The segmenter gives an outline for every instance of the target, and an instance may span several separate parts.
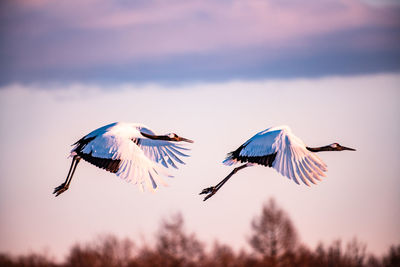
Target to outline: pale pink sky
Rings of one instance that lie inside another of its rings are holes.
[[[319,241],[328,243],[337,238],[347,241],[355,236],[368,245],[368,250],[379,255],[386,251],[390,245],[400,242],[400,193],[399,166],[400,148],[397,140],[400,135],[399,113],[400,74],[381,74],[347,77],[331,77],[320,79],[241,81],[190,84],[174,88],[155,85],[114,84],[111,89],[107,86],[83,84],[61,85],[9,85],[0,88],[0,144],[3,151],[0,162],[1,177],[0,182],[0,251],[19,253],[48,250],[59,258],[65,254],[73,243],[90,241],[99,234],[113,233],[121,237],[129,237],[140,244],[143,235],[150,243],[161,219],[175,212],[182,212],[188,229],[210,245],[215,238],[236,248],[245,247],[252,217],[259,214],[262,204],[272,196],[288,212],[298,229],[302,241],[313,249]],[[95,128],[116,121],[143,122],[158,133],[174,132],[195,140],[186,166],[182,167],[169,182],[169,187],[160,189],[157,193],[141,193],[137,187],[87,163],[81,163],[68,191],[56,199],[51,191],[64,180],[70,164],[68,156],[72,143]],[[262,167],[252,167],[239,173],[216,195],[205,203],[198,194],[203,188],[214,184],[232,170],[221,163],[226,154],[236,148],[255,133],[269,126],[288,124],[297,136],[310,146],[326,145],[336,141],[344,145],[356,148],[357,152],[324,153],[319,156],[328,164],[327,178],[315,186],[299,186],[271,169]]]

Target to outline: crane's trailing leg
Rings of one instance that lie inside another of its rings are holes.
[[[56,197],[67,190],[71,181],[77,166],[81,158],[78,156],[74,156],[72,162],[66,179],[64,183],[63,183],[59,186],[55,188],[53,194],[56,194]],[[72,170],[72,174],[71,172]]]
[[[205,201],[214,195],[236,172],[244,168],[251,166],[252,165],[247,163],[245,164],[240,166],[233,169],[231,173],[220,182],[217,185],[203,189],[201,193],[199,194],[207,194],[203,201]]]

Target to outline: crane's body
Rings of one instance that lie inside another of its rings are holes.
[[[228,154],[223,164],[230,166],[240,162],[245,164],[234,169],[228,176],[215,186],[204,189],[200,194],[208,194],[204,200],[206,200],[215,194],[229,178],[239,170],[249,166],[258,165],[274,168],[276,171],[292,180],[298,184],[302,182],[307,185],[311,183],[315,184],[317,180],[321,180],[327,170],[327,165],[313,152],[328,151],[355,150],[354,149],[345,147],[335,143],[327,146],[312,148],[306,146],[303,141],[293,134],[291,130],[288,126],[278,126],[269,128],[258,133],[248,140],[234,151]]]
[[[55,189],[53,193],[57,196],[67,190],[78,163],[82,159],[98,167],[115,174],[121,178],[139,185],[141,189],[147,188],[153,190],[157,188],[159,184],[165,184],[161,176],[170,176],[164,169],[170,166],[177,168],[176,162],[183,164],[185,163],[179,158],[189,156],[181,151],[187,150],[174,142],[183,141],[192,143],[194,141],[180,137],[173,133],[165,135],[157,135],[143,124],[133,123],[116,122],[99,128],[91,132],[76,142],[70,154],[73,159],[71,165],[66,181]]]

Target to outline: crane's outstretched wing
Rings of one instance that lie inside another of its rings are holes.
[[[139,185],[143,191],[145,185],[148,189],[153,190],[157,188],[159,184],[167,185],[161,176],[170,176],[158,162],[155,158],[161,160],[161,156],[166,162],[173,161],[169,158],[173,153],[168,154],[171,149],[166,150],[164,147],[168,147],[174,149],[180,153],[177,148],[172,145],[168,146],[156,145],[152,149],[150,143],[146,143],[145,138],[133,139],[123,133],[119,132],[116,135],[112,130],[109,131],[113,125],[109,127],[103,127],[87,135],[76,143],[72,151],[85,160],[101,168],[114,173],[121,178]],[[153,159],[151,151],[153,150],[160,154],[154,154]],[[143,143],[144,150],[140,147],[140,143]],[[167,153],[169,157],[165,159],[165,153]],[[158,152],[158,150],[165,151],[165,152]],[[151,140],[155,142],[158,140]],[[167,141],[161,141],[168,143]]]
[[[310,185],[310,182],[316,184],[314,179],[321,180],[320,176],[325,176],[324,172],[327,171],[327,166],[317,155],[307,150],[305,144],[297,137],[292,133],[289,127],[275,127],[264,130],[258,133],[237,149],[229,154],[223,163],[227,165],[231,165],[237,162],[249,162],[271,167],[283,175],[291,179],[298,184],[300,179],[305,185]]]
[[[189,156],[181,151],[190,150],[186,148],[173,142],[161,140],[154,140],[146,138],[139,138],[136,141],[137,145],[141,148],[146,156],[150,159],[158,163],[160,163],[165,167],[171,166],[178,169],[176,162],[182,164],[186,164],[178,156],[185,157]],[[155,135],[155,133],[149,129],[141,126],[140,131],[150,135]]]

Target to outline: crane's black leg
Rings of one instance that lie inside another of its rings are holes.
[[[75,172],[77,166],[81,159],[80,157],[76,156],[74,168],[72,171],[72,173],[66,185],[67,189],[68,189],[69,186],[73,176]]]
[[[245,164],[240,166],[233,169],[231,173],[220,182],[217,185],[203,189],[201,193],[199,194],[207,194],[203,201],[205,201],[214,195],[236,172],[244,168],[251,166],[251,165],[247,163]]]
[[[68,188],[78,163],[79,163],[80,159],[80,157],[76,156],[74,156],[72,162],[66,179],[64,183],[63,183],[59,186],[55,188],[53,194],[57,194],[55,195],[57,196],[66,191]],[[72,174],[71,172],[72,170]]]

